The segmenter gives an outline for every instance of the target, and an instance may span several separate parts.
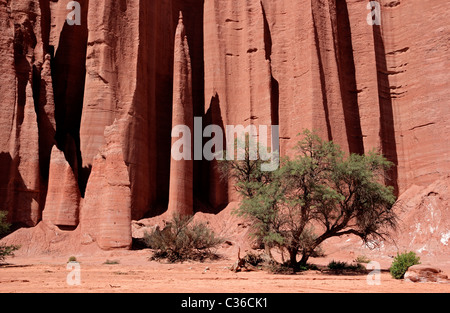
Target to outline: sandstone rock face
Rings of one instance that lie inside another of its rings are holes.
[[[415,265],[410,267],[404,276],[404,280],[408,282],[420,282],[424,283],[428,282],[443,283],[450,283],[450,281],[446,275],[441,272],[443,271],[434,266],[430,265]]]
[[[450,253],[450,226],[448,222],[450,219],[450,200],[449,196],[450,176],[436,181],[425,188],[417,186],[413,186],[402,194],[394,207],[399,217],[399,228],[394,237],[397,249],[401,251],[414,251],[422,255],[434,255],[438,254],[445,255]]]
[[[0,114],[1,125],[1,142],[2,168],[1,187],[3,196],[0,209],[9,211],[9,217],[12,221],[29,226],[35,226],[41,218],[42,202],[41,191],[41,182],[39,158],[39,136],[33,89],[33,77],[35,72],[39,71],[43,61],[43,57],[41,33],[41,17],[39,4],[31,5],[29,1],[20,1],[8,2],[2,1],[0,7],[2,19],[1,51],[2,57],[2,84],[1,90],[5,108]]]
[[[79,0],[81,25],[68,25],[67,20],[69,0],[0,0],[0,210],[8,210],[10,221],[17,225],[33,226],[43,219],[43,212],[66,210],[59,207],[55,189],[61,178],[51,174],[51,155],[55,145],[61,152],[57,163],[72,168],[81,198],[79,216],[82,242],[96,242],[105,249],[130,246],[130,221],[164,213],[175,196],[171,189],[171,132],[180,93],[174,93],[174,85],[191,81],[192,115],[203,118],[203,125],[280,125],[281,155],[290,155],[303,128],[317,129],[324,138],[334,140],[348,152],[361,153],[374,149],[383,153],[396,165],[386,181],[395,187],[399,195],[408,192],[414,203],[407,207],[439,206],[447,201],[446,178],[450,172],[450,146],[445,142],[450,134],[447,118],[450,112],[448,85],[448,40],[450,33],[446,20],[447,0],[405,1],[380,0],[381,25],[367,25],[368,1],[244,0],[91,1]],[[182,187],[184,203],[192,203],[186,212],[195,212],[194,203],[215,213],[237,199],[232,184],[220,180],[214,162],[194,161],[188,184],[192,190]],[[188,46],[191,66],[190,80],[177,69],[177,50]],[[186,39],[175,40],[180,10],[183,14]],[[433,240],[447,242],[443,221]],[[439,196],[425,194],[431,184],[439,181]],[[76,190],[72,176],[66,186]],[[419,216],[425,220],[437,217],[428,210],[430,216]],[[69,224],[75,224],[75,213]]]
[[[218,93],[225,123],[233,124],[252,119],[257,123],[279,122],[281,134],[282,153],[288,153],[297,140],[296,135],[302,128],[314,128],[320,130],[324,136],[332,139],[351,152],[362,152],[374,149],[380,150],[398,166],[391,174],[393,184],[400,194],[414,182],[426,184],[448,171],[448,163],[443,156],[448,155],[448,146],[426,149],[436,154],[426,159],[420,143],[426,139],[414,133],[440,131],[446,134],[449,130],[444,124],[438,125],[433,122],[435,114],[448,115],[448,107],[423,104],[412,113],[407,107],[418,102],[417,98],[428,85],[424,80],[409,81],[410,72],[424,71],[424,75],[432,75],[430,67],[421,67],[421,60],[430,58],[424,54],[427,49],[435,56],[433,64],[449,62],[439,51],[443,41],[437,38],[417,42],[414,37],[426,38],[416,30],[403,31],[403,26],[413,22],[419,24],[428,18],[433,20],[431,27],[438,32],[448,34],[448,28],[439,26],[435,18],[439,14],[442,3],[436,2],[422,15],[419,8],[412,3],[381,1],[382,25],[369,27],[365,19],[368,13],[366,3],[358,1],[297,1],[262,1],[262,9],[258,1],[237,1],[233,3],[212,0],[205,2],[205,22],[209,27],[205,28],[205,94],[207,100]],[[444,85],[433,78],[432,81],[441,98],[441,92],[446,93]],[[425,167],[434,168],[435,174],[419,174]],[[265,60],[269,60],[270,71],[266,69]],[[419,159],[428,161],[415,165]],[[412,116],[424,112],[417,119]],[[442,97],[448,103],[448,94]],[[431,140],[424,145],[432,144]]]

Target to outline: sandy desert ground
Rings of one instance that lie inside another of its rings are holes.
[[[274,275],[263,271],[234,273],[227,268],[234,263],[229,257],[218,261],[201,263],[195,262],[188,262],[181,264],[164,264],[148,260],[149,251],[141,251],[126,251],[105,253],[93,255],[80,255],[76,257],[80,264],[81,286],[72,286],[67,283],[67,276],[71,274],[71,270],[67,268],[67,257],[62,256],[58,257],[52,256],[28,257],[20,256],[8,259],[9,264],[0,268],[0,293],[148,293],[343,293],[392,293],[450,293],[450,284],[423,283],[417,284],[394,280],[387,270],[389,266],[388,260],[382,260],[381,285],[368,285],[366,274],[352,275],[339,275],[316,271],[310,271],[292,275]],[[330,259],[330,255],[325,259],[313,259],[312,263],[319,265],[326,265]],[[115,261],[119,264],[104,264],[107,260]],[[449,275],[448,267],[443,271]]]

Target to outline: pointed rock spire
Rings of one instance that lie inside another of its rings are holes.
[[[194,117],[193,112],[192,89],[192,75],[191,62],[187,38],[185,32],[182,13],[181,11],[175,37],[174,54],[173,118],[172,121],[173,136],[172,141],[172,152],[170,175],[169,204],[168,210],[169,214],[189,215],[193,214],[193,182],[192,137]],[[179,160],[174,157],[174,153],[181,153],[174,147],[183,147],[183,155],[188,156]],[[178,131],[183,129],[185,130],[189,129],[189,133]]]
[[[34,104],[33,93],[31,82],[28,82],[26,88],[26,102],[23,113],[24,115],[20,130],[17,155],[18,165],[18,169],[14,182],[16,186],[14,193],[15,207],[21,209],[17,214],[19,220],[30,226],[34,226],[38,224],[41,219],[41,211],[40,194],[41,196],[39,153],[39,130],[37,122],[37,117]]]

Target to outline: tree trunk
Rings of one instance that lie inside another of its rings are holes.
[[[271,252],[271,248],[270,245],[269,245],[266,243],[264,243],[264,248],[265,252],[270,258],[272,260],[274,259]]]
[[[310,256],[310,254],[305,252],[306,253],[303,253],[302,257],[299,263],[302,266],[306,266]]]
[[[289,261],[291,266],[294,268],[298,265],[297,260],[298,249],[296,248],[290,248],[288,249],[289,255],[290,261]]]

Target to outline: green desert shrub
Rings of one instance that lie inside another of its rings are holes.
[[[5,258],[9,256],[14,256],[14,252],[18,250],[20,248],[16,246],[10,246],[0,245],[0,263],[4,262]]]
[[[214,249],[225,241],[216,235],[208,226],[203,223],[197,223],[193,222],[193,217],[187,216],[174,215],[169,223],[163,229],[157,228],[151,232],[144,235],[144,244],[151,249],[155,250],[152,260],[158,260],[165,259],[172,263],[188,260],[196,260],[200,261],[217,257]]]
[[[348,264],[347,262],[339,261],[332,260],[328,265],[327,267],[331,270],[336,272],[349,271],[364,271],[365,269],[366,268],[359,263],[355,264]]]
[[[70,258],[69,256],[68,263],[76,263],[77,262],[77,258],[75,256],[71,256]]]
[[[395,257],[393,262],[390,268],[390,272],[393,278],[398,279],[402,279],[404,276],[409,267],[413,266],[414,265],[420,264],[420,257],[419,257],[413,252],[405,252],[401,254],[398,254],[398,252],[396,257]]]
[[[111,260],[107,259],[103,264],[108,265],[116,265],[120,264],[120,261],[118,260]]]
[[[355,259],[356,264],[357,263],[370,263],[371,261],[367,256],[361,255],[359,256]]]
[[[7,245],[0,244],[0,263],[4,262],[5,258],[9,256],[13,256],[15,251],[19,250],[19,246],[11,245],[7,246]],[[0,212],[0,239],[1,239],[6,235],[8,234],[10,226],[11,225],[6,222],[6,218],[7,212],[1,211]]]
[[[11,226],[10,224],[6,222],[7,211],[0,211],[0,239],[4,237],[4,236],[8,234],[10,226]]]
[[[265,269],[270,273],[280,275],[294,275],[298,272],[303,272],[311,270],[319,270],[319,268],[314,264],[308,263],[303,265],[298,263],[296,267],[292,267],[290,263],[288,262],[280,263],[273,260],[272,260],[268,262],[266,262]]]
[[[251,265],[254,266],[259,266],[266,262],[267,261],[263,256],[262,254],[256,254],[252,252],[248,252],[243,258],[246,263]]]
[[[293,275],[297,272],[296,271],[290,264],[286,263],[280,263],[273,261],[267,264],[266,268],[268,271],[270,273],[278,275]]]

